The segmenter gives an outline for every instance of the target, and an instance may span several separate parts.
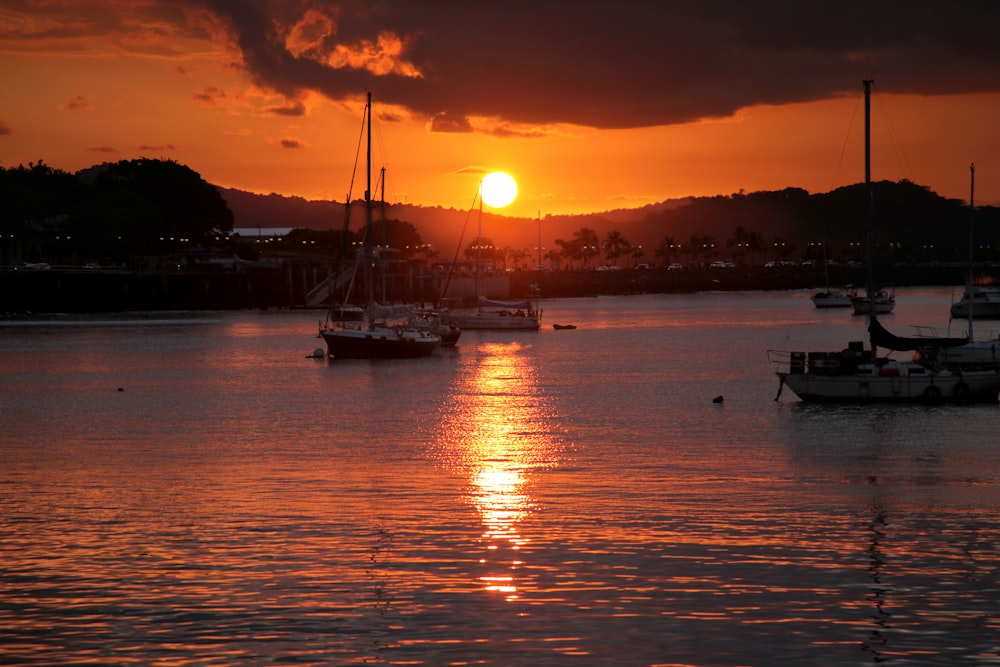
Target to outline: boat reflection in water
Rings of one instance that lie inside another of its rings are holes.
[[[551,422],[538,395],[536,370],[519,343],[480,343],[476,351],[481,357],[456,378],[452,393],[456,403],[444,407],[438,451],[448,465],[460,471],[469,481],[466,499],[479,512],[484,528],[480,540],[484,551],[479,560],[484,569],[479,578],[486,590],[502,593],[507,601],[519,598],[517,573],[524,563],[522,550],[531,540],[521,534],[520,523],[534,508],[529,489],[532,471],[555,464],[557,454],[548,430]]]

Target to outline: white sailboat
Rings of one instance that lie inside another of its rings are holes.
[[[327,344],[328,356],[338,359],[350,358],[356,359],[407,358],[428,356],[441,347],[442,338],[431,331],[406,325],[407,312],[390,322],[391,314],[376,308],[374,301],[374,277],[370,272],[376,258],[373,243],[371,184],[371,93],[368,92],[364,118],[367,122],[367,145],[365,201],[366,221],[364,246],[359,252],[354,271],[363,263],[370,274],[365,277],[369,292],[368,305],[362,320],[336,320],[329,314],[325,323],[321,323],[319,333]]]
[[[817,309],[837,308],[850,308],[852,305],[851,296],[839,289],[827,289],[815,293],[810,297],[814,305]]]
[[[894,310],[895,304],[895,296],[893,292],[881,289],[875,290],[868,289],[864,295],[855,295],[850,297],[850,303],[853,309],[855,315],[888,314]],[[869,263],[873,260],[869,259]]]
[[[994,317],[990,303],[974,297],[977,293],[974,283],[975,260],[974,251],[975,208],[974,204],[975,164],[970,166],[970,223],[969,246],[969,269],[964,301],[952,305],[951,311],[954,318],[957,306],[964,306],[957,311],[964,313],[968,328],[968,343],[940,350],[938,358],[943,364],[987,367],[1000,365],[1000,335],[990,339],[976,341],[974,337],[974,318],[981,317],[980,308],[985,312],[987,318]],[[992,308],[1000,310],[1000,290],[998,290]],[[985,288],[980,288],[978,294],[985,294]]]
[[[995,368],[984,370],[967,370],[960,366],[948,366],[915,354],[913,359],[902,361],[878,356],[878,346],[901,347],[896,341],[906,341],[887,332],[877,320],[877,311],[868,309],[870,349],[865,349],[863,341],[852,341],[842,350],[831,352],[784,352],[768,350],[769,359],[778,365],[779,388],[777,401],[785,385],[804,402],[858,402],[997,402],[1000,394],[1000,372]],[[865,80],[865,209],[867,244],[867,294],[872,295],[874,235],[870,162],[870,104],[871,80]]]
[[[446,323],[464,330],[539,330],[542,313],[533,299],[513,300],[503,300],[487,299],[481,294],[480,283],[480,274],[482,270],[481,253],[482,243],[477,243],[477,257],[475,277],[476,293],[478,307],[473,310],[449,310],[442,316]],[[482,186],[480,183],[479,200],[478,240],[482,240],[482,227],[483,207]]]
[[[838,289],[831,288],[829,278],[829,259],[827,255],[827,246],[824,241],[823,248],[823,265],[825,289],[814,293],[811,297],[814,306],[819,309],[838,308],[850,308],[852,305],[851,297],[853,293],[848,293]]]

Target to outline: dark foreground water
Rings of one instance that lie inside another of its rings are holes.
[[[466,332],[456,349],[413,361],[329,361],[306,358],[317,346],[315,313],[197,313],[0,324],[0,664],[65,665],[864,665],[1000,665],[1000,406],[847,407],[800,405],[788,391],[776,402],[778,383],[766,361],[766,348],[824,350],[863,337],[863,319],[813,309],[804,292],[624,297],[549,301],[538,333]],[[946,325],[951,289],[903,291],[887,327],[908,335],[912,324]],[[552,322],[577,324],[576,331],[552,331]]]

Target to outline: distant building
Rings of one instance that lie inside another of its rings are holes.
[[[286,227],[242,227],[233,229],[232,234],[237,235],[243,238],[256,240],[281,238],[286,236],[296,228]]]

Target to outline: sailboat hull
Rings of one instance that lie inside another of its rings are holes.
[[[452,313],[447,316],[447,322],[463,330],[539,330],[540,326],[539,318],[532,314],[520,315],[483,311],[464,314],[460,313]]]
[[[326,343],[329,356],[338,359],[397,359],[429,356],[441,347],[441,337],[428,332],[390,327],[346,328],[321,329],[320,334]]]
[[[778,373],[781,382],[805,402],[878,403],[904,402],[953,403],[996,403],[1000,394],[1000,374],[990,371],[957,374],[945,373],[903,376],[861,375],[830,376],[812,373]]]
[[[829,308],[850,308],[852,305],[851,296],[838,291],[827,291],[825,292],[817,292],[811,298],[816,308],[822,309]]]

